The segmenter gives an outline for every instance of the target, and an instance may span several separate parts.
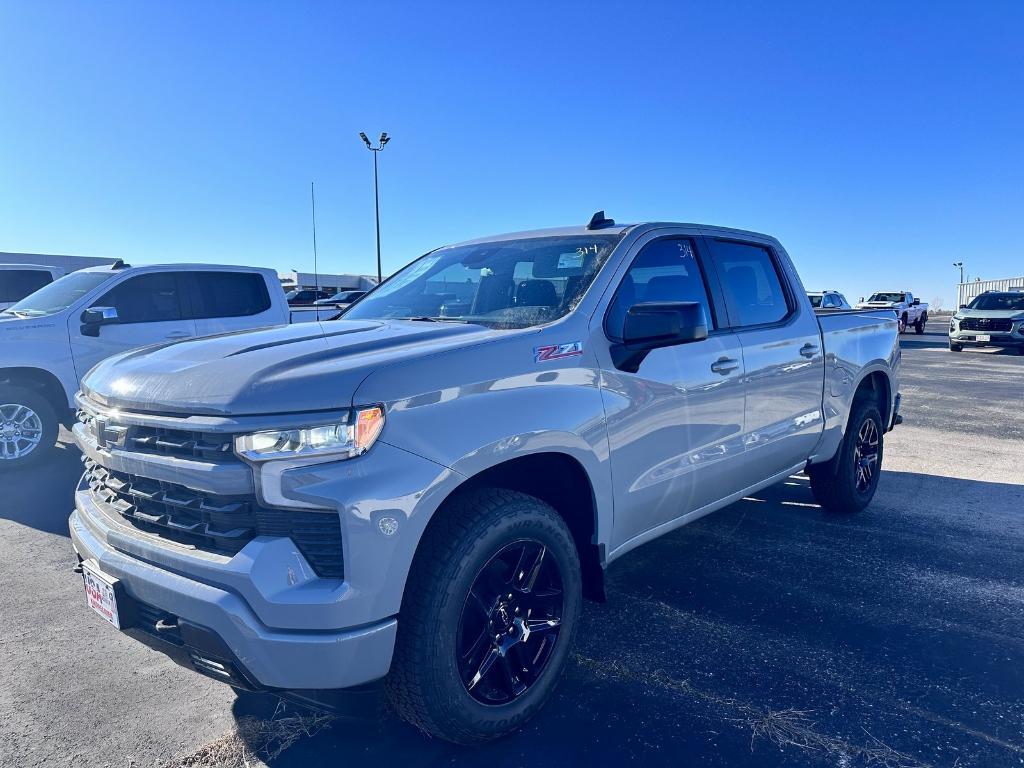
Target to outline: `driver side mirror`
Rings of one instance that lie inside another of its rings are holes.
[[[966,304],[960,304],[959,307],[959,309],[964,309],[968,308],[968,305]]]
[[[920,303],[920,299],[917,299],[915,298],[912,303],[913,306],[919,306],[921,302]]]
[[[83,311],[80,319],[82,324],[80,330],[83,336],[98,337],[102,326],[114,324],[118,323],[118,313],[116,308],[112,307],[91,307]]]
[[[707,320],[702,305],[696,302],[646,302],[633,305],[626,313],[622,342],[611,347],[613,362],[618,369],[635,373],[648,353],[655,349],[704,340],[708,335]]]

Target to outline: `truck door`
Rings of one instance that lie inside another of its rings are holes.
[[[117,322],[99,327],[96,337],[83,333],[80,313],[74,313],[68,318],[69,334],[75,369],[79,379],[98,362],[114,354],[131,349],[195,336],[195,322],[189,318],[184,302],[183,272],[160,271],[133,274],[113,286],[93,302],[90,306],[116,308],[118,315]]]
[[[600,354],[615,507],[612,543],[614,548],[735,492],[737,486],[731,470],[742,451],[744,396],[742,352],[737,336],[728,329],[717,284],[709,280],[699,236],[667,236],[654,232],[639,241],[630,252],[605,316],[596,318],[595,346],[604,346]],[[635,372],[616,369],[607,350],[620,339],[626,313],[635,303],[694,300],[703,306],[709,330],[708,339],[649,351]]]
[[[818,321],[806,301],[798,301],[799,283],[790,275],[788,262],[771,244],[708,236],[714,265],[724,293],[732,328],[741,342],[746,378],[743,477],[749,486],[801,464],[811,453],[823,428],[822,399],[824,379],[824,360]]]

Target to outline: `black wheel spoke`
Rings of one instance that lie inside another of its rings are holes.
[[[561,590],[555,590],[547,589],[545,590],[535,590],[528,594],[524,594],[520,599],[520,603],[529,610],[531,617],[535,614],[546,615],[556,610],[562,603],[563,596]]]
[[[465,652],[461,654],[463,660],[470,661],[475,657],[479,655],[482,649],[489,645],[491,640],[491,634],[486,624],[483,629]]]
[[[502,668],[509,687],[508,690],[512,698],[518,697],[527,690],[527,685],[521,680],[517,671],[508,655],[503,655],[500,658]]]
[[[467,690],[472,691],[488,673],[501,655],[497,648],[491,647],[474,674],[467,683]]]
[[[561,624],[561,618],[548,618],[546,619],[530,619],[526,621],[526,625],[529,630],[530,637],[536,634],[541,634],[546,632],[550,632],[559,628]]]

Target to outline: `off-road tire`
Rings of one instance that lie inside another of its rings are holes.
[[[905,313],[899,317],[898,322],[898,333],[901,334],[905,333],[908,327],[908,317]]]
[[[960,352],[963,350],[963,346],[950,341],[949,344],[949,351],[954,352]]]
[[[809,467],[808,472],[814,497],[823,508],[831,512],[848,514],[861,511],[870,503],[877,489],[884,453],[884,428],[878,402],[868,395],[854,400],[844,438],[835,456],[827,462]],[[877,459],[871,481],[865,489],[858,490],[855,454],[861,429],[868,420],[873,420],[877,433]]]
[[[420,544],[410,572],[398,622],[398,630],[391,671],[385,683],[388,700],[398,715],[431,736],[464,745],[486,743],[516,730],[541,709],[562,676],[578,622],[582,599],[581,569],[573,538],[563,519],[550,506],[532,496],[503,489],[485,488],[464,493],[448,502],[428,528]],[[517,698],[500,705],[487,705],[474,698],[460,678],[455,657],[459,621],[471,587],[490,559],[508,545],[526,538],[542,543],[557,564],[564,594],[561,628],[550,656],[535,682]]]
[[[10,384],[0,384],[0,406],[7,404],[23,405],[32,410],[38,417],[42,427],[42,433],[37,445],[23,457],[15,459],[0,459],[0,472],[20,470],[40,463],[55,450],[59,427],[58,418],[51,403],[40,393],[32,389]]]
[[[916,334],[920,335],[924,334],[927,321],[927,314],[923,313],[914,324],[915,332]]]

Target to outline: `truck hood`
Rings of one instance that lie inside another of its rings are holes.
[[[895,308],[904,304],[900,302],[867,301],[869,302],[861,302],[856,305],[857,308]]]
[[[82,392],[101,405],[137,412],[234,416],[326,411],[350,407],[355,389],[369,373],[392,362],[431,355],[450,349],[485,342],[505,332],[462,323],[402,321],[338,321],[325,324],[311,323],[197,339],[115,355],[96,366],[82,380]]]

